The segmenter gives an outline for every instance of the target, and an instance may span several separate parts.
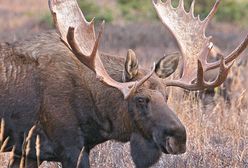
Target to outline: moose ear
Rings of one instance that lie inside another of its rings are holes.
[[[129,81],[135,77],[138,73],[138,66],[139,66],[137,58],[135,52],[133,50],[129,49],[127,55],[126,59],[125,64],[123,75],[123,82],[125,82]]]
[[[139,134],[135,133],[133,133],[130,140],[131,150],[131,155],[134,162],[137,168],[140,168],[149,167],[156,163],[159,159],[161,155],[161,151],[158,147],[153,140],[148,140],[144,138]]]
[[[177,68],[179,62],[180,54],[178,53],[175,53],[167,55],[160,59],[156,65],[155,72],[158,76],[158,77],[162,78],[166,78],[170,76],[170,75],[174,73]]]

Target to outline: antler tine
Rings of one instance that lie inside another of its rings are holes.
[[[208,25],[208,24],[214,16],[218,9],[219,5],[221,1],[222,0],[216,0],[216,1],[213,8],[212,9],[208,15],[204,20],[205,24],[205,29]]]
[[[152,76],[152,75],[155,71],[156,65],[155,61],[152,68],[153,69],[149,72],[151,73],[149,73],[142,79],[138,82],[137,83],[137,88],[141,86],[143,84],[144,84],[145,81],[151,76]]]
[[[165,3],[170,4],[171,4],[171,0],[166,0]],[[162,3],[162,0],[156,0],[160,3]]]
[[[76,54],[80,61],[86,63],[84,64],[90,68],[94,67],[93,71],[95,71],[95,62],[97,54],[97,52],[99,44],[103,31],[105,22],[103,21],[101,28],[98,34],[97,39],[95,42],[93,49],[91,53],[88,57],[85,57],[80,50],[80,48],[77,43],[74,34],[75,36],[75,28],[71,27],[69,27],[67,37],[67,41],[73,52]]]
[[[210,87],[216,87],[222,84],[223,82],[226,78],[228,74],[230,69],[232,66],[234,62],[232,62],[228,67],[225,63],[224,58],[222,55],[221,60],[220,67],[218,76],[217,76],[215,80],[211,82],[204,81],[204,83],[205,87],[202,89]]]
[[[220,85],[221,85],[226,78],[230,69],[232,66],[233,62],[228,66],[226,66],[224,59],[222,56],[221,61],[219,73],[215,80],[211,82],[205,81],[204,76],[204,69],[202,64],[200,60],[198,60],[198,64],[197,75],[196,81],[193,81],[193,83],[186,83],[182,80],[184,79],[176,80],[177,81],[173,80],[167,81],[166,84],[168,86],[175,86],[179,87],[192,91],[203,90],[210,87],[216,87]]]
[[[99,55],[98,50],[99,43],[101,38],[104,26],[104,21],[102,24],[101,29],[96,39],[94,25],[94,18],[91,22],[87,22],[77,3],[77,0],[49,0],[49,5],[51,12],[53,16],[55,25],[60,35],[61,39],[67,46],[75,55],[78,59],[90,69],[95,72],[98,79],[104,83],[121,91],[124,96],[124,100],[131,96],[136,90],[140,86],[151,77],[155,70],[155,68],[149,73],[142,79],[138,81],[122,83],[118,82],[111,78],[104,67]]]
[[[200,86],[203,86],[204,84],[204,70],[202,64],[200,60],[198,60],[198,65],[197,76],[196,80],[197,80],[196,84]]]
[[[248,46],[248,35],[246,35],[246,37],[244,41],[233,51],[226,57],[225,57],[224,61],[225,59],[225,64],[227,64],[235,60]],[[206,63],[206,71],[213,69],[218,68],[221,63],[220,61],[216,61],[218,62],[210,63]]]
[[[194,6],[195,0],[192,1],[191,7],[189,12],[191,15],[187,13],[184,7],[184,0],[180,0],[178,8],[173,8],[169,0],[165,2],[158,1],[152,0],[159,17],[164,25],[168,28],[175,38],[178,43],[180,49],[183,56],[183,72],[181,78],[177,80],[171,80],[166,82],[167,86],[177,86],[185,89],[192,90],[201,90],[207,88],[214,87],[218,86],[223,83],[232,65],[232,63],[228,66],[225,65],[234,61],[245,49],[248,45],[248,36],[229,56],[225,57],[223,56],[220,61],[212,63],[207,63],[207,58],[214,44],[210,43],[211,37],[206,37],[205,31],[210,21],[216,13],[221,0],[216,0],[215,4],[207,17],[202,21],[200,19],[198,14],[198,19],[194,15]],[[217,76],[215,80],[211,82],[205,81],[204,76],[205,72],[209,70],[215,68],[220,68],[219,74]]]
[[[179,4],[178,7],[180,7],[184,9],[184,0],[179,0]]]
[[[191,4],[190,11],[191,14],[193,18],[195,17],[194,14],[195,0],[193,0]]]

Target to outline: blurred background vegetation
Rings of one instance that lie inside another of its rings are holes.
[[[81,9],[83,10],[86,17],[89,20],[95,17],[96,21],[104,20],[107,22],[122,22],[147,21],[156,20],[157,16],[150,0],[105,0],[99,4],[99,0],[78,0]],[[215,17],[215,21],[222,22],[229,22],[238,24],[242,26],[248,25],[248,0],[222,0],[220,7]],[[200,14],[202,19],[207,16],[207,15],[211,9],[215,2],[215,0],[196,0],[195,9],[195,15]],[[190,5],[193,0],[184,0],[186,9],[189,10]],[[46,14],[43,19],[47,22],[51,24],[51,20],[49,14]],[[178,0],[172,0],[174,8],[178,5]]]

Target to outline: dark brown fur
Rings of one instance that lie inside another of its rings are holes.
[[[126,100],[123,99],[123,95],[116,89],[108,86],[98,81],[94,73],[81,63],[60,40],[58,35],[54,32],[47,32],[26,40],[10,44],[4,43],[0,45],[0,118],[4,118],[6,121],[5,137],[10,136],[10,142],[5,150],[9,151],[16,144],[16,154],[21,156],[21,147],[25,135],[33,125],[37,125],[33,135],[29,159],[36,161],[35,146],[35,138],[38,133],[41,138],[41,161],[58,161],[62,162],[63,167],[75,167],[77,162],[78,155],[83,147],[85,148],[81,167],[89,167],[89,162],[88,157],[90,149],[96,145],[110,139],[113,139],[124,142],[131,140],[131,152],[137,167],[148,167],[155,163],[161,155],[161,151],[174,154],[185,152],[186,134],[185,129],[173,112],[166,105],[166,97],[162,80],[155,75],[140,88],[135,95]],[[122,71],[124,68],[124,59],[106,55],[101,56],[104,65],[111,77],[118,81],[122,81]],[[139,96],[151,99],[145,104],[140,106],[135,103]],[[168,136],[176,139],[170,139],[172,145],[172,151],[167,151],[163,145],[167,141]],[[134,80],[142,77],[146,70],[140,70]],[[141,156],[148,151],[151,151],[146,160]],[[142,147],[144,151],[140,150]]]

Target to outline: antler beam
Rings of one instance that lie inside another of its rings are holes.
[[[199,16],[195,18],[194,11],[194,6],[195,0],[192,1],[191,7],[189,12],[186,12],[184,6],[184,0],[180,0],[177,8],[173,7],[170,0],[163,2],[160,0],[157,1],[153,0],[153,3],[159,17],[164,25],[168,28],[175,38],[178,43],[180,49],[183,56],[183,73],[181,78],[177,80],[166,81],[167,86],[175,86],[183,88],[189,90],[200,90],[204,89],[218,86],[222,84],[226,78],[231,67],[236,58],[247,48],[248,44],[248,35],[246,38],[231,54],[226,57],[222,56],[221,60],[213,63],[208,63],[207,58],[214,44],[210,43],[211,37],[206,37],[206,29],[210,21],[213,17],[217,11],[218,7],[220,3],[220,0],[217,0],[214,6],[207,17],[202,21]],[[211,82],[205,81],[204,77],[206,72],[211,69],[215,69],[216,68],[220,68],[219,73],[214,81]]]

